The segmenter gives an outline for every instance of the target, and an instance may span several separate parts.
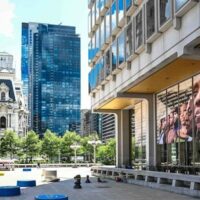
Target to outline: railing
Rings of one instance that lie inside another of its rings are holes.
[[[101,167],[95,166],[91,168],[92,172],[92,175],[110,179],[116,180],[116,177],[120,177],[123,182],[145,186],[146,186],[163,190],[165,190],[177,193],[191,196],[200,197],[200,176],[196,175],[188,175],[176,173],[162,172],[153,171],[141,170],[125,169],[121,168]]]
[[[82,167],[90,167],[94,165],[94,163],[75,163],[77,164],[71,163],[53,163],[51,164],[40,164],[40,167],[43,168],[49,168],[53,167],[51,168],[64,167],[75,167],[73,166]],[[8,164],[9,166],[13,166],[15,168],[21,168],[28,167],[35,168],[39,166],[36,164]]]

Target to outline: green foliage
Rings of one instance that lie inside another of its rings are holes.
[[[80,143],[81,139],[80,135],[76,134],[78,133],[67,131],[63,136],[61,140],[61,144],[60,148],[61,154],[61,158],[62,156],[65,160],[66,161],[70,162],[70,157],[73,156],[74,156],[74,152],[72,148],[70,146],[75,143]],[[77,149],[77,153],[79,152]]]
[[[24,138],[23,137],[22,144],[22,148],[27,160],[28,157],[31,162],[33,157],[38,155],[40,151],[41,147],[41,142],[39,141],[39,137],[34,131],[30,131],[26,134],[28,135]]]
[[[132,144],[131,142],[132,146],[131,147],[132,149],[131,154],[132,152],[131,158],[132,156],[132,160],[135,160],[135,136],[133,136],[132,139]]]
[[[0,147],[0,152],[1,156],[5,156],[9,155],[11,160],[12,159],[14,158],[14,157],[17,153],[17,151],[20,145],[19,144],[19,139],[17,135],[14,131],[8,130],[7,129],[4,133],[3,137],[1,138]]]
[[[41,149],[41,153],[45,155],[49,160],[51,163],[55,157],[58,156],[60,148],[60,142],[61,144],[60,138],[57,137],[55,133],[53,133],[49,130],[47,130],[44,135],[44,137],[42,141]]]
[[[89,136],[84,136],[86,137],[82,137],[80,142],[81,146],[80,151],[79,150],[80,155],[81,155],[85,156],[85,160],[89,161],[90,163],[91,161],[91,155],[93,155],[93,149],[92,145],[88,143],[91,139]]]
[[[116,148],[116,143],[115,139],[111,139],[109,140],[108,140],[106,144],[102,145],[97,148],[97,156],[98,160],[102,162],[104,164],[110,165],[114,165],[115,164]]]

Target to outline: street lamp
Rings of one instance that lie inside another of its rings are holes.
[[[94,150],[94,163],[96,163],[96,147],[97,145],[103,143],[99,140],[92,140],[87,142],[89,143],[87,144],[91,144],[93,146]]]
[[[74,149],[74,158],[75,160],[74,161],[76,166],[77,160],[77,149],[81,147],[79,144],[75,143],[71,145],[70,148]]]

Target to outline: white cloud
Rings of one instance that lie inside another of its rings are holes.
[[[12,37],[14,32],[14,27],[13,22],[15,6],[12,2],[9,1],[11,0],[0,0],[0,35],[2,35],[8,37]]]

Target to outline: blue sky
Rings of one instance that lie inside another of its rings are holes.
[[[82,95],[81,100],[81,108],[90,108],[90,98],[88,94],[88,85],[87,81],[88,73],[88,62],[87,58],[88,52],[87,48],[88,40],[87,20],[88,12],[87,6],[88,0],[0,0],[0,52],[5,51],[14,55],[14,64],[17,71],[17,76],[19,80],[21,77],[21,73],[20,68],[21,64],[20,60],[21,56],[21,22],[35,22],[55,24],[59,24],[75,26],[77,34],[79,34],[81,38],[81,79],[81,91]]]

